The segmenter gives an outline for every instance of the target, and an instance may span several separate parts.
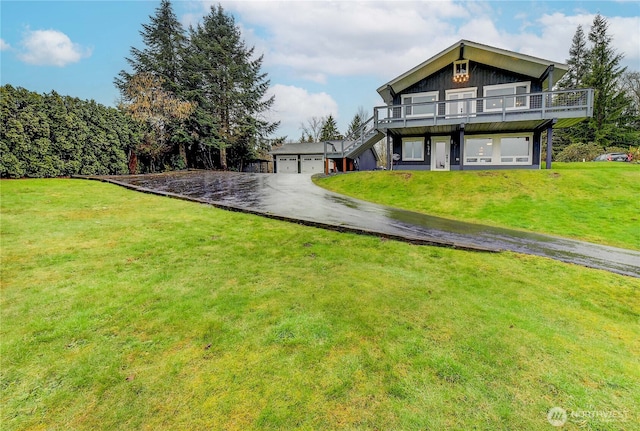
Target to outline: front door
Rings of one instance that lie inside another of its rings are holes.
[[[431,149],[431,170],[436,171],[450,171],[450,137],[444,138],[432,138]]]

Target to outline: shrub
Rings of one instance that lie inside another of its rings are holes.
[[[563,162],[580,162],[584,160],[590,161],[604,152],[604,148],[596,144],[592,143],[585,144],[581,143],[575,143],[567,146],[556,156],[556,161]]]

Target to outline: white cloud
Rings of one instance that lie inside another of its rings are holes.
[[[0,38],[0,51],[3,51],[8,50],[12,47],[8,43],[4,41],[6,40]]]
[[[407,1],[402,3],[383,1],[312,1],[222,1],[223,8],[237,16],[248,44],[264,55],[265,67],[277,66],[288,68],[295,77],[326,84],[331,76],[375,75],[383,81],[406,71],[461,39],[467,39],[560,62],[566,61],[572,37],[578,24],[582,24],[588,33],[594,15],[581,11],[568,15],[562,13],[532,14],[530,10],[520,10],[513,16],[507,16],[499,2]],[[627,64],[640,63],[640,18],[607,17],[616,50],[625,54]],[[504,28],[504,20],[520,22],[520,28]],[[203,4],[207,14],[212,2],[205,0]]]
[[[295,70],[296,76],[321,83],[326,82],[328,76],[349,76],[361,74],[373,74],[385,78],[414,66],[454,41],[455,28],[449,20],[468,18],[469,14],[465,8],[451,1],[415,2],[394,2],[348,1],[326,2],[279,2],[234,1],[222,3],[224,8],[240,17],[244,27],[252,26],[260,30],[249,37],[243,33],[249,43],[265,54],[265,66],[284,66]],[[393,53],[393,61],[389,61],[389,53]]]
[[[73,43],[67,35],[57,30],[28,30],[21,42],[22,50],[18,55],[19,59],[26,63],[36,65],[48,65],[62,67],[68,64],[77,62],[81,59],[91,56],[91,49],[84,48],[77,43]]]
[[[636,71],[640,71],[640,38],[640,17],[613,17],[608,19],[609,25],[609,30],[613,38],[614,45],[619,53],[625,53],[625,64],[629,64],[630,68]]]
[[[309,118],[325,116],[331,114],[337,119],[338,113],[338,105],[334,99],[328,94],[323,92],[317,93],[310,93],[305,89],[299,87],[277,84],[270,87],[267,96],[275,95],[275,101],[268,116],[270,121],[280,121],[281,123],[276,135],[287,135],[289,139],[296,140],[301,136],[300,124],[306,122]]]

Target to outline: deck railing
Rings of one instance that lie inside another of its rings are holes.
[[[593,116],[593,88],[534,93],[529,93],[429,102],[383,106],[374,108],[375,128],[400,127],[409,127],[414,123],[420,122],[428,125],[449,124],[460,122],[513,121],[517,120],[521,117],[550,118],[557,116],[573,118]]]
[[[529,119],[551,119],[555,117],[572,118],[589,117],[593,115],[593,89],[575,89],[546,92],[517,94],[408,104],[374,107],[374,115],[370,118],[351,136],[347,136],[339,145],[335,145],[335,151],[330,149],[325,142],[325,155],[345,157],[363,145],[371,143],[376,135],[385,129],[418,126],[426,126],[449,125],[459,123],[475,123],[509,121],[515,121]]]

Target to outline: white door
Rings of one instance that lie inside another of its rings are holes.
[[[448,90],[446,92],[446,113],[447,117],[453,118],[458,117],[465,117],[468,115],[472,115],[476,113],[476,100],[468,100],[477,98],[477,88],[470,88],[472,89]]]
[[[286,155],[288,156],[278,156],[276,161],[277,165],[276,167],[277,173],[291,173],[298,174],[298,156]]]
[[[301,173],[320,173],[324,172],[324,160],[322,155],[303,155],[301,159]]]
[[[446,137],[447,138],[432,138],[431,149],[431,170],[436,171],[450,171],[450,138]]]

